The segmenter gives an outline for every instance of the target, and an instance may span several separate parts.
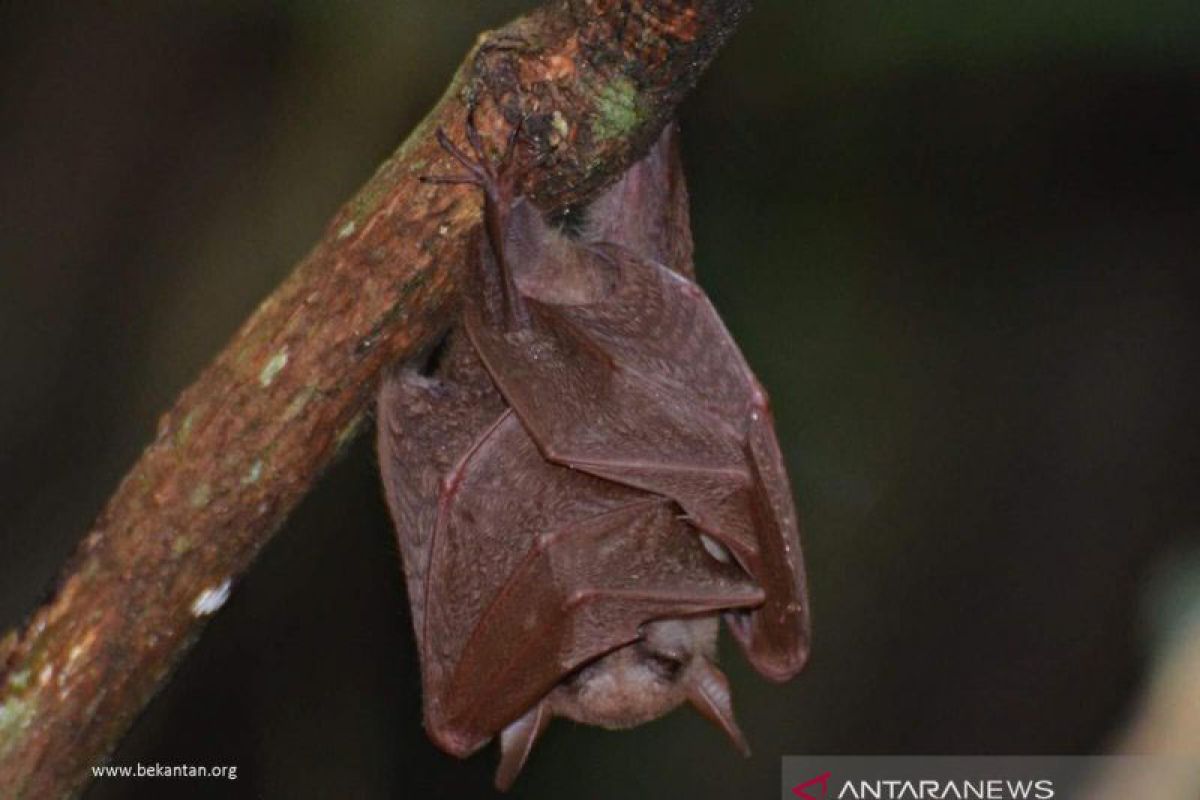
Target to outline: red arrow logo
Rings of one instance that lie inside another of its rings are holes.
[[[831,776],[831,772],[826,772],[793,787],[791,791],[801,800],[823,800],[828,791],[828,782]],[[822,787],[820,797],[817,797],[804,790],[818,784]]]

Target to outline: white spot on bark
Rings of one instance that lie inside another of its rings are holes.
[[[263,464],[261,460],[256,460],[252,465],[248,471],[243,477],[241,481],[243,485],[247,485],[255,483],[260,479],[263,469]]]
[[[285,366],[288,362],[288,355],[285,347],[271,357],[260,373],[259,379],[261,386],[266,387],[270,385],[274,379]]]
[[[356,225],[355,221],[351,220],[341,227],[338,232],[337,237],[339,239],[343,239],[352,235],[356,229]]]
[[[211,615],[221,608],[228,598],[231,586],[231,580],[227,579],[217,586],[207,588],[198,594],[191,605],[191,613],[197,617]]]

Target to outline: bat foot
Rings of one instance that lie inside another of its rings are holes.
[[[482,189],[484,194],[484,219],[487,232],[487,247],[491,250],[500,273],[500,289],[503,295],[505,327],[510,330],[525,329],[529,324],[529,313],[519,294],[511,266],[507,261],[505,243],[510,233],[509,225],[518,196],[518,180],[519,166],[515,155],[516,145],[526,119],[522,116],[509,132],[503,153],[498,161],[494,161],[488,156],[475,120],[476,104],[470,103],[465,123],[465,136],[472,152],[469,154],[455,144],[442,127],[436,131],[436,138],[442,148],[464,168],[465,172],[455,175],[422,176],[422,182],[448,184],[469,184]]]
[[[467,152],[455,144],[443,128],[439,127],[435,134],[439,146],[465,169],[464,173],[445,175],[421,175],[419,180],[425,183],[442,184],[466,184],[475,186],[483,190],[488,200],[500,207],[510,203],[516,194],[517,170],[514,156],[517,141],[524,127],[525,117],[521,118],[512,128],[507,137],[504,150],[499,160],[495,162],[489,157],[476,123],[476,106],[472,103],[468,110],[465,126],[465,133],[471,152]]]

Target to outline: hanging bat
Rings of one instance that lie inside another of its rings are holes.
[[[498,168],[492,165],[468,116],[469,156],[438,131],[443,145],[468,172],[436,181],[475,184],[485,191],[484,224],[475,251],[475,285],[464,300],[463,322],[423,370],[404,366],[384,380],[379,397],[379,452],[385,489],[400,543],[422,664],[426,728],[440,747],[462,758],[500,734],[502,755],[496,785],[509,786],[552,715],[616,729],[641,724],[687,701],[724,730],[741,750],[749,750],[734,719],[728,683],[714,662],[718,618],[723,616],[754,667],[773,680],[787,680],[802,668],[808,653],[808,607],[797,520],[764,393],[702,290],[693,282],[686,192],[672,125],[649,153],[589,208],[589,223],[577,238],[558,233],[517,190],[512,137]]]

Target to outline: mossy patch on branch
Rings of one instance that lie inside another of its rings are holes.
[[[619,75],[597,86],[594,95],[595,99],[596,117],[592,124],[592,133],[595,141],[600,142],[625,136],[642,121],[643,114],[640,105],[640,94],[634,82],[625,76]]]

